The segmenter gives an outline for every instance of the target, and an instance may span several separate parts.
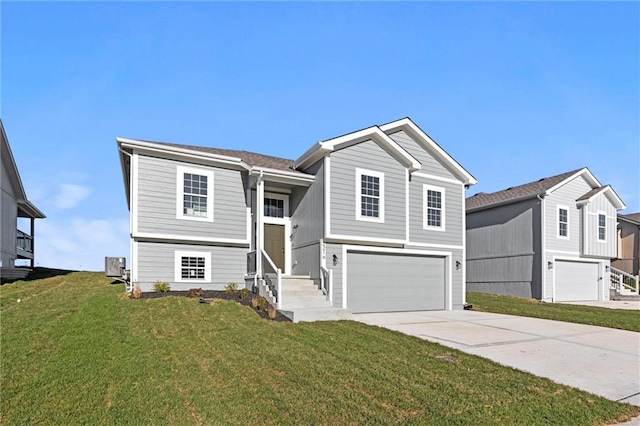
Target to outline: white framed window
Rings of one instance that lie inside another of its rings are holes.
[[[175,282],[200,283],[207,283],[211,282],[211,252],[180,251],[175,251]]]
[[[445,231],[445,188],[425,184],[423,187],[423,229],[436,230]]]
[[[598,212],[598,241],[601,242],[606,242],[606,224],[607,220],[606,213],[604,213]]]
[[[562,206],[558,206],[557,221],[557,238],[569,238],[569,211],[568,207]]]
[[[285,218],[289,217],[289,197],[287,194],[283,194],[272,192],[265,192],[264,199],[264,218]]]
[[[356,168],[356,180],[355,184],[356,190],[356,219],[364,221],[379,222],[384,223],[384,173]]]
[[[213,212],[213,203],[214,173],[210,170],[192,167],[178,166],[177,171],[176,184],[177,188],[176,201],[176,217],[179,219],[213,222],[214,217]]]

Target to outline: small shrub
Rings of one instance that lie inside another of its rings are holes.
[[[166,292],[170,291],[170,286],[168,282],[162,282],[158,280],[154,284],[154,290],[157,292]]]
[[[261,310],[266,311],[266,310],[269,306],[268,302],[267,301],[264,297],[260,297],[258,303],[258,309]]]
[[[187,297],[192,298],[194,298],[201,297],[203,293],[201,288],[195,289],[194,287],[193,289],[189,289],[188,292]]]
[[[226,284],[225,288],[225,292],[228,293],[233,293],[238,291],[238,287],[236,283],[234,282],[230,282]]]
[[[240,299],[244,299],[248,297],[250,293],[250,291],[246,288],[242,288],[239,293]]]
[[[135,284],[135,285],[131,294],[134,299],[139,299],[141,295],[141,290],[138,284]]]
[[[251,300],[251,305],[254,309],[258,308],[260,298],[258,297],[253,297]]]
[[[277,310],[271,306],[270,305],[267,309],[267,313],[269,318],[273,320],[274,319],[276,318],[277,314]]]

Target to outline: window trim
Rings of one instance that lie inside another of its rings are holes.
[[[202,168],[183,166],[177,166],[176,179],[176,218],[182,220],[213,222],[214,218],[214,171]],[[207,216],[195,216],[184,214],[183,210],[184,206],[184,176],[186,173],[198,175],[207,177]]]
[[[428,184],[423,184],[423,201],[422,205],[423,209],[423,229],[427,230],[440,231],[446,231],[446,193],[445,189],[446,188]],[[439,192],[441,193],[441,209],[440,207],[441,217],[440,226],[428,225],[428,190]]]
[[[355,168],[355,208],[356,220],[361,221],[380,223],[384,223],[384,173],[367,169]],[[379,180],[379,185],[380,187],[378,199],[378,217],[363,216],[362,213],[362,176],[368,176],[377,177]]]
[[[265,204],[263,200],[263,210],[262,214],[265,223],[269,223],[280,224],[285,220],[290,217],[289,212],[289,195],[280,193],[270,192],[265,191],[263,199],[266,200],[267,198],[281,200],[283,201],[284,214],[282,218],[264,215],[264,206]]]
[[[189,251],[175,251],[174,258],[174,278],[176,283],[211,283],[211,252]],[[182,279],[182,257],[202,257],[205,261],[205,279]]]
[[[607,241],[607,221],[608,217],[606,212],[604,211],[597,211],[596,220],[596,222],[597,242],[602,243],[606,243]],[[600,239],[600,216],[604,216],[604,239]]]
[[[570,239],[570,209],[566,206],[558,205],[556,211],[556,237],[559,239]],[[565,236],[560,235],[560,210],[565,210],[567,213],[566,229],[567,235]]]

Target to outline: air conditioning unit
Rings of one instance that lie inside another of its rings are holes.
[[[107,277],[120,278],[124,277],[126,272],[126,258],[122,257],[105,257],[105,274]]]

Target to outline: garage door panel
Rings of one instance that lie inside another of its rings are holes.
[[[599,274],[599,264],[591,262],[561,261],[556,261],[555,282],[555,301],[577,301],[598,300]]]
[[[354,312],[381,312],[423,310],[440,310],[445,309],[445,261],[443,257],[430,257],[393,254],[365,253],[349,252],[347,262],[347,307]]]

